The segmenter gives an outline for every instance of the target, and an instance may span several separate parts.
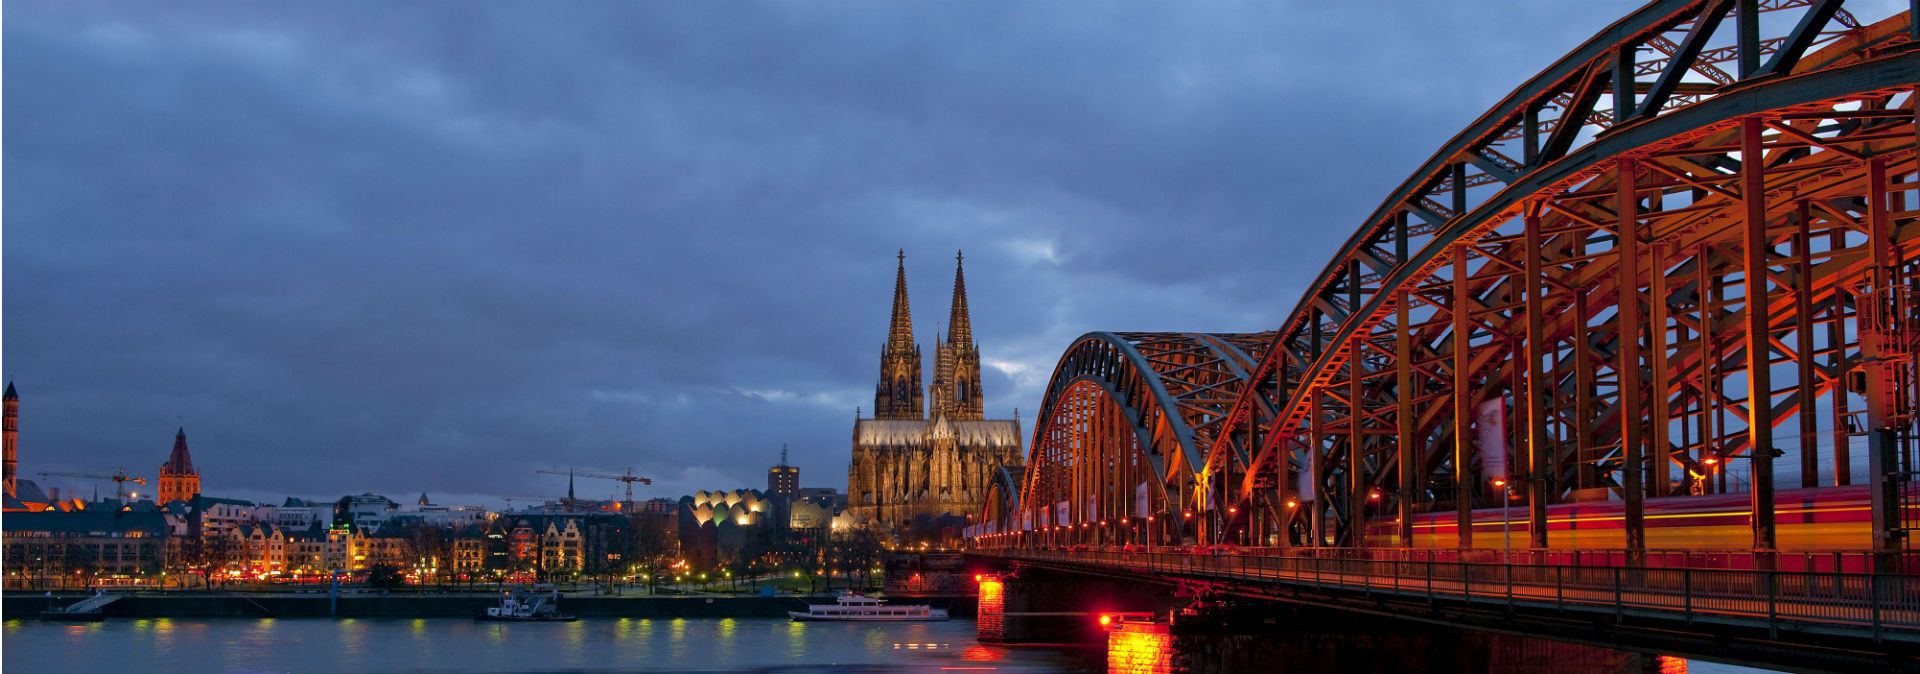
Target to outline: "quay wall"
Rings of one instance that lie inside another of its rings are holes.
[[[462,618],[475,616],[499,601],[496,594],[444,594],[410,595],[347,594],[339,596],[336,612],[330,613],[330,598],[324,594],[197,593],[193,594],[139,594],[127,596],[104,607],[107,618]],[[656,618],[784,618],[789,610],[803,610],[806,603],[834,603],[831,595],[804,596],[739,596],[717,597],[689,596],[564,596],[560,603],[564,612],[586,618],[609,617]],[[44,595],[10,594],[0,598],[0,619],[34,618],[50,604]],[[931,599],[935,607],[948,607],[956,617],[973,615],[971,598]],[[59,607],[82,598],[78,594],[57,596],[51,604]]]

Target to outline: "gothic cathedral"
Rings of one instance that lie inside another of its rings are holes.
[[[984,398],[981,382],[980,355],[972,336],[966,296],[963,258],[957,258],[951,310],[944,342],[936,335],[933,383],[923,396],[921,349],[914,341],[902,251],[899,259],[888,340],[882,350],[873,418],[857,418],[853,433],[847,510],[856,524],[898,529],[919,517],[978,515],[992,471],[1004,465],[1020,465],[1024,458],[1019,420],[984,420]]]

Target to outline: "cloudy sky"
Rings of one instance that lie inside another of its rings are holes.
[[[905,249],[918,334],[927,342],[946,315],[954,251],[966,249],[974,327],[984,352],[989,415],[1032,414],[1058,353],[1077,335],[1094,330],[1253,331],[1275,327],[1334,249],[1420,160],[1504,93],[1635,6],[1633,2],[1059,2],[499,3],[8,3],[4,26],[4,373],[22,392],[21,470],[155,473],[183,421],[208,493],[262,499],[372,491],[461,503],[560,494],[566,481],[536,469],[634,469],[661,479],[648,496],[764,484],[764,470],[788,442],[806,485],[843,487],[854,407],[871,407],[897,249]],[[583,496],[613,496],[617,483],[582,481]]]

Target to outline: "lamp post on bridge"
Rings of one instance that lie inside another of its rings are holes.
[[[1505,475],[1493,478],[1492,485],[1500,490],[1502,506],[1503,542],[1503,560],[1510,560],[1511,549],[1510,532],[1510,519],[1509,512],[1511,492],[1510,484]],[[1468,522],[1469,527],[1473,523]]]

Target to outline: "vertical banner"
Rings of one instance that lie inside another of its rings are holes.
[[[1070,502],[1066,500],[1061,500],[1056,505],[1056,524],[1064,525],[1070,523]]]
[[[1302,502],[1316,501],[1316,493],[1318,469],[1318,452],[1314,451],[1307,452],[1308,461],[1302,472],[1298,476],[1295,489],[1297,499]],[[1287,461],[1283,456],[1280,461]]]
[[[1508,453],[1506,419],[1506,403],[1504,394],[1484,401],[1475,409],[1475,437],[1480,455],[1483,477],[1488,480],[1498,477],[1508,477]]]
[[[1097,521],[1101,519],[1097,495],[1089,495],[1087,499],[1087,508],[1084,512],[1084,519],[1088,521]]]
[[[1134,509],[1132,514],[1135,517],[1145,518],[1149,513],[1148,483],[1143,481],[1137,485],[1134,491]]]

